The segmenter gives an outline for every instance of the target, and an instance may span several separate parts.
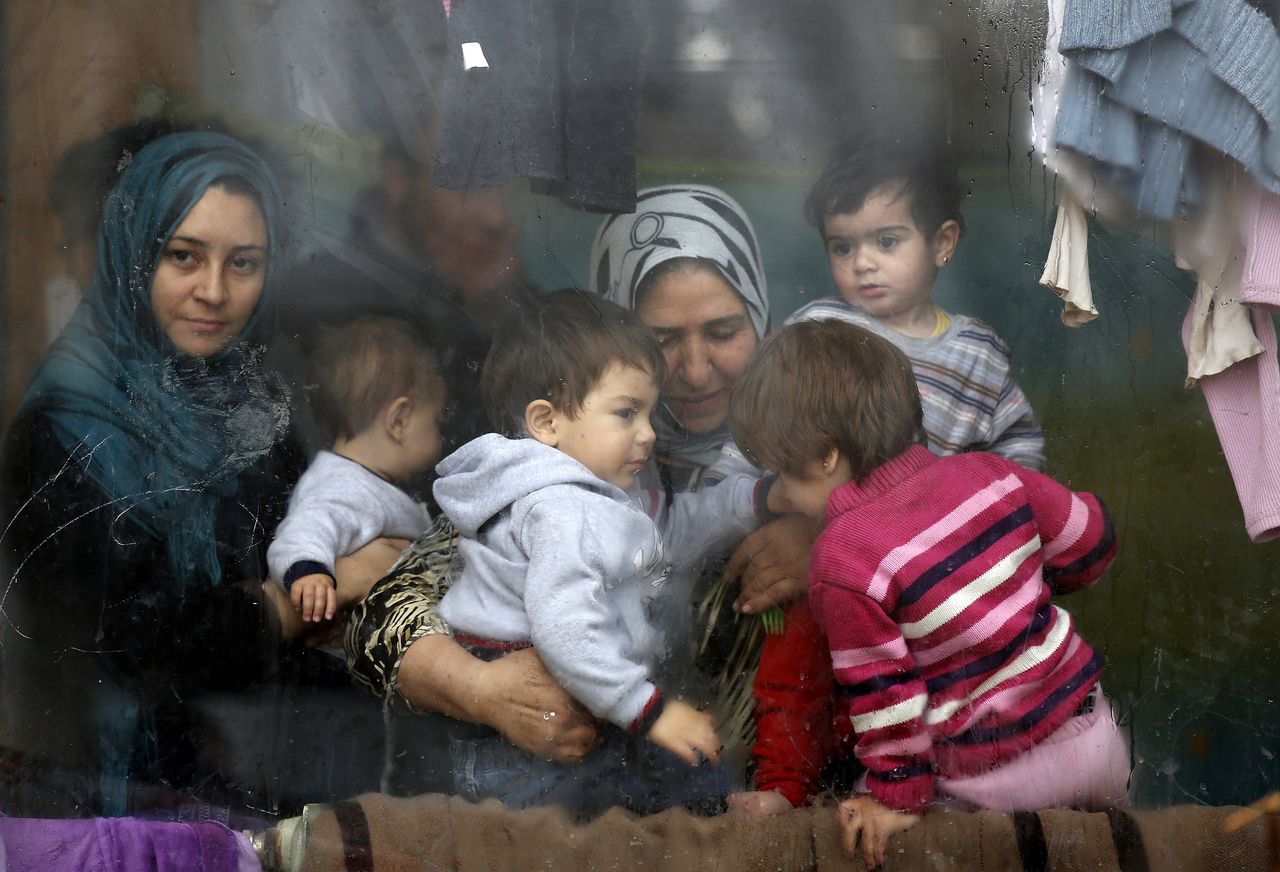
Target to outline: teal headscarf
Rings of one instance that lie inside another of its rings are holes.
[[[252,188],[264,217],[271,259],[280,256],[279,189],[272,173],[260,157],[232,138],[213,133],[181,133],[160,138],[138,153],[125,170],[104,207],[94,281],[72,319],[39,366],[22,401],[23,409],[34,407],[50,420],[57,440],[118,511],[165,546],[173,573],[182,585],[215,585],[221,580],[214,530],[216,502],[234,493],[238,475],[261,458],[284,436],[289,420],[288,396],[280,380],[261,366],[262,345],[274,329],[278,265],[269,261],[262,297],[242,333],[208,360],[192,358],[177,351],[153,314],[150,296],[151,279],[169,238],[214,181],[237,176]]]

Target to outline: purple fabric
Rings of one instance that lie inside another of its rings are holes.
[[[0,867],[9,872],[185,872],[242,872],[246,868],[258,868],[256,858],[245,855],[251,848],[229,828],[217,822],[191,824],[159,822],[130,818],[103,818],[76,820],[34,819],[0,817]]]

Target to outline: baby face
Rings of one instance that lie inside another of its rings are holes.
[[[849,304],[881,320],[894,329],[910,324],[932,305],[930,297],[937,271],[947,261],[955,241],[941,230],[932,236],[925,235],[917,225],[911,211],[911,198],[889,186],[880,188],[867,197],[862,207],[854,212],[828,214],[824,220],[824,240],[834,281],[841,297]]]
[[[580,462],[599,478],[625,490],[634,483],[636,476],[648,461],[656,438],[649,419],[658,399],[659,386],[652,374],[627,364],[615,362],[610,365],[586,396],[573,417],[563,411],[556,411],[557,448]]]
[[[779,472],[769,495],[770,507],[776,511],[796,512],[816,521],[823,521],[831,494],[839,487],[851,480],[847,470],[847,463],[842,462],[837,452],[824,463],[821,459],[813,461],[797,472]]]
[[[412,398],[412,405],[408,411],[399,447],[401,454],[399,466],[403,477],[408,478],[433,468],[440,458],[442,449],[442,439],[439,427],[439,420],[444,406],[446,390],[442,379],[420,396]]]

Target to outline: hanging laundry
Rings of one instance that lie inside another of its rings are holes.
[[[1087,217],[1083,208],[1067,193],[1059,198],[1057,218],[1045,269],[1039,281],[1059,295],[1065,303],[1061,316],[1063,323],[1070,327],[1078,327],[1098,317],[1098,312],[1094,305],[1088,267],[1088,236]]]
[[[1280,538],[1280,430],[1280,369],[1278,365],[1275,327],[1271,313],[1254,309],[1251,314],[1254,329],[1264,351],[1215,375],[1203,377],[1199,382],[1207,403],[1242,506],[1247,534],[1256,543]],[[1184,342],[1190,338],[1189,322],[1184,328]]]
[[[1188,356],[1187,385],[1201,385],[1241,501],[1247,532],[1256,543],[1280,536],[1280,376],[1272,311],[1280,310],[1280,42],[1280,15],[1264,0],[1050,0],[1042,86],[1033,93],[1033,141],[1048,165],[1066,184],[1043,281],[1070,302],[1063,320],[1072,324],[1071,294],[1089,286],[1085,243],[1071,238],[1083,219],[1073,213],[1073,203],[1112,217],[1140,215],[1172,223],[1176,264],[1197,274],[1196,292],[1183,323],[1182,338]]]
[[[1087,215],[1095,214],[1117,224],[1129,224],[1136,214],[1127,199],[1098,177],[1086,157],[1055,146],[1055,130],[1068,64],[1058,49],[1067,0],[1049,0],[1045,51],[1041,69],[1031,93],[1032,144],[1034,149],[1059,179],[1058,208],[1050,249],[1040,281],[1061,297],[1065,304],[1061,317],[1067,327],[1080,327],[1098,317],[1088,270]]]
[[[1167,220],[1203,202],[1203,182],[1193,149],[1197,141],[1239,161],[1263,187],[1280,194],[1280,35],[1266,14],[1243,0],[1067,0],[1058,47],[1068,64],[1054,131],[1054,144],[1090,158],[1095,172],[1145,214]]]
[[[439,129],[433,182],[445,188],[497,187],[512,177],[529,177],[538,189],[557,196],[570,205],[593,210],[626,213],[635,207],[635,128],[639,94],[642,4],[563,0],[533,4],[519,0],[470,0],[452,5],[448,21],[450,51],[439,99]],[[463,45],[471,45],[464,62]],[[474,63],[482,55],[485,65]]]
[[[1252,182],[1235,163],[1219,156],[1209,155],[1202,161],[1206,176],[1203,206],[1173,224],[1175,262],[1180,268],[1193,271],[1197,278],[1196,291],[1187,316],[1188,336],[1186,342],[1188,358],[1187,386],[1192,387],[1200,378],[1222,372],[1232,365],[1262,352],[1262,346],[1255,335],[1249,312],[1240,299],[1245,250],[1243,233],[1246,212],[1256,189]]]
[[[1259,190],[1234,162],[1220,158],[1204,162],[1211,167],[1205,207],[1175,225],[1175,253],[1178,265],[1197,272],[1196,295],[1184,321],[1182,336],[1188,356],[1188,386],[1198,382],[1204,395],[1243,509],[1246,530],[1253,541],[1261,542],[1280,537],[1280,371],[1273,314],[1280,297],[1280,197]],[[1251,278],[1247,292],[1243,276]]]
[[[1241,303],[1275,312],[1280,310],[1280,196],[1266,192],[1257,192],[1247,223],[1247,249],[1240,291]]]

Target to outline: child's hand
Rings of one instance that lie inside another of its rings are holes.
[[[299,610],[304,621],[313,621],[330,620],[335,616],[337,598],[334,578],[322,573],[313,573],[296,579],[290,588],[291,601],[295,609]]]
[[[892,835],[907,830],[919,821],[920,816],[891,810],[868,795],[860,795],[842,801],[838,809],[842,845],[844,852],[850,859],[854,858],[858,839],[861,834],[862,851],[867,868],[874,869],[883,863],[888,840]]]
[[[656,744],[674,753],[686,762],[696,766],[705,761],[719,763],[722,743],[715,731],[711,716],[677,700],[668,700],[646,737]]]
[[[727,799],[727,804],[730,811],[737,811],[756,816],[772,816],[782,814],[792,810],[791,802],[780,793],[773,791],[749,791],[730,794]]]

